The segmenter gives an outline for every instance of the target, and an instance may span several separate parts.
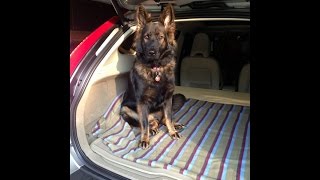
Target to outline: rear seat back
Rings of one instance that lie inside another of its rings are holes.
[[[245,92],[250,93],[250,64],[247,64],[243,66],[240,73],[239,77],[238,86],[238,91],[241,92]]]
[[[210,40],[207,34],[203,33],[198,33],[195,37],[193,43],[190,55],[182,59],[180,72],[180,76],[181,86],[196,87],[200,88],[215,89],[219,89],[220,79],[220,68],[217,60],[213,57],[209,57],[210,53]]]

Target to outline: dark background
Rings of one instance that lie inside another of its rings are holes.
[[[74,48],[87,36],[94,30],[106,21],[112,17],[116,15],[116,13],[112,5],[107,4],[90,0],[70,0],[70,54]]]
[[[96,2],[91,0],[70,0],[70,30],[75,31],[91,31],[97,28],[98,27],[107,20],[109,19],[116,14],[112,5],[106,4],[100,2]]]

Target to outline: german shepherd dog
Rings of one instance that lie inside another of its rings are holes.
[[[182,107],[186,100],[185,96],[181,94],[173,95],[175,84],[174,69],[175,71],[175,57],[176,43],[174,39],[175,31],[174,12],[170,3],[163,11],[159,19],[159,23],[151,22],[151,17],[141,5],[137,8],[136,15],[137,27],[135,37],[136,58],[133,64],[133,67],[130,72],[130,76],[128,84],[128,88],[124,95],[120,113],[123,119],[132,126],[136,127],[140,127],[141,135],[141,139],[138,146],[145,150],[150,144],[150,139],[149,134],[154,135],[159,132],[158,127],[160,123],[167,127],[169,135],[174,139],[179,139],[180,137],[178,130],[182,129],[184,125],[173,122],[172,115]]]

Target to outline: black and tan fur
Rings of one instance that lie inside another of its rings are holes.
[[[138,6],[136,14],[137,28],[135,36],[135,45],[137,53],[132,69],[130,72],[130,78],[128,84],[128,88],[124,96],[121,108],[121,115],[126,122],[135,127],[140,127],[141,133],[141,139],[139,146],[144,149],[148,147],[150,143],[150,132],[152,136],[159,132],[158,128],[159,124],[163,124],[167,127],[169,135],[174,139],[181,138],[177,130],[182,128],[183,124],[174,123],[172,117],[173,113],[179,110],[186,100],[184,96],[180,94],[173,95],[175,86],[174,84],[175,80],[174,73],[176,63],[175,58],[176,43],[174,39],[175,27],[173,6],[168,5],[161,14],[158,23],[152,22],[150,16],[142,6]]]

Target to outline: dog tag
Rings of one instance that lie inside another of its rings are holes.
[[[156,82],[160,81],[160,76],[158,74],[155,78],[155,81],[158,81]]]

